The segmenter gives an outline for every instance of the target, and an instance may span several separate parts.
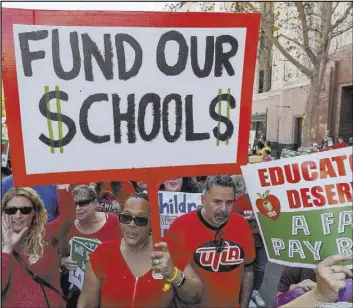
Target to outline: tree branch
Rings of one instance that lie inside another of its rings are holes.
[[[331,34],[331,38],[334,38],[348,31],[353,28],[353,24],[350,24],[348,27],[343,30],[339,31],[336,32]]]
[[[346,19],[348,15],[350,10],[352,9],[353,5],[353,3],[351,2],[346,10],[342,16],[342,17],[337,20],[336,20],[335,24],[332,25],[330,31],[332,31]]]
[[[257,12],[258,12],[258,11],[252,3],[248,2],[247,1],[244,5],[248,6],[252,11]]]
[[[323,26],[322,37],[324,44],[321,45],[318,51],[318,58],[320,64],[322,57],[326,57],[328,53],[330,44],[330,33],[332,25],[331,23],[332,11],[332,2],[325,2],[321,4],[325,9],[322,15],[321,25]]]
[[[280,43],[277,38],[273,36],[272,29],[272,24],[267,22],[265,19],[264,15],[261,16],[261,21],[262,27],[266,35],[275,47],[281,52],[283,56],[287,59],[294,65],[304,74],[308,77],[311,78],[313,77],[313,71],[303,65],[298,61],[288,52],[285,49]]]
[[[337,1],[332,11],[334,13],[336,9],[340,3],[340,2]]]
[[[308,29],[307,25],[306,18],[304,10],[304,7],[302,2],[295,2],[299,15],[299,17],[298,17],[302,24],[302,30],[304,46],[304,50],[308,56],[314,66],[317,64],[317,60],[316,56],[309,46]]]
[[[281,34],[278,36],[278,40],[281,36],[282,37],[287,40],[292,42],[303,49],[304,49],[304,47],[299,41],[289,37],[283,34]]]

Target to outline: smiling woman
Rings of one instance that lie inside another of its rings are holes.
[[[60,277],[57,265],[59,260],[57,243],[62,239],[72,223],[73,213],[72,196],[68,191],[60,189],[58,193],[59,205],[66,204],[61,209],[61,214],[58,219],[51,223],[47,224],[47,214],[44,206],[37,193],[32,188],[11,188],[4,196],[2,203],[2,248],[1,283],[2,291],[1,306],[6,308],[11,307],[27,308],[32,307],[66,307],[60,292]],[[33,273],[37,276],[36,280],[32,279]]]

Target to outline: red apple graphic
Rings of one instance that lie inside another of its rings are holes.
[[[4,153],[5,153],[6,147],[6,145],[2,143],[1,148],[1,152]]]
[[[256,201],[256,205],[260,213],[274,221],[278,219],[280,212],[280,203],[278,199],[278,198],[273,195],[271,195],[269,190],[267,190],[263,195],[259,193],[256,194],[260,197]]]

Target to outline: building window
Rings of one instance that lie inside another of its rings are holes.
[[[302,143],[302,122],[303,118],[301,117],[296,117],[294,123],[294,144],[298,145],[300,147]]]
[[[264,70],[260,70],[259,73],[259,78],[258,93],[263,93],[264,91]]]
[[[262,121],[257,121],[255,122],[251,122],[251,130],[253,130],[257,133],[255,133],[255,138],[257,139],[264,138],[266,141],[266,122]]]

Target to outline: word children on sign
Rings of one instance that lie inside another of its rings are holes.
[[[158,194],[159,205],[160,215],[160,221],[162,236],[166,235],[165,234],[166,230],[168,230],[173,221],[178,217],[182,216],[183,214],[188,213],[196,209],[201,206],[201,194],[199,193],[170,192],[160,191]]]
[[[352,207],[352,196],[353,184],[352,180],[353,164],[353,157],[351,148],[345,148],[325,152],[285,159],[273,162],[243,166],[242,170],[247,186],[250,198],[265,242],[268,255],[271,262],[293,266],[314,268],[316,264],[328,256],[334,254],[350,254],[353,258],[353,251],[352,228],[353,224]],[[352,268],[352,264],[349,260],[346,265]]]
[[[15,10],[7,9],[4,20],[5,29],[12,32],[5,43],[14,49],[20,116],[22,129],[13,128],[13,134],[19,133],[23,140],[23,160],[25,164],[21,177],[36,175],[41,183],[49,182],[50,174],[62,173],[63,179],[72,175],[77,181],[79,171],[85,181],[97,181],[93,171],[106,171],[105,181],[118,175],[114,170],[134,170],[135,174],[148,168],[178,168],[178,174],[182,173],[180,167],[187,168],[227,164],[234,168],[235,164],[246,163],[247,152],[245,143],[249,134],[248,121],[250,117],[252,89],[259,21],[258,13],[239,16],[217,15],[210,27],[205,27],[211,15],[204,16],[196,22],[193,14],[184,15],[183,21],[173,13],[136,13],[132,19],[123,12],[110,12],[109,18],[102,12],[75,12],[75,17],[67,16],[62,12],[55,12],[55,22],[51,19],[53,12],[36,11],[36,24],[30,20],[32,15],[22,11],[17,22],[12,17]],[[167,24],[157,25],[161,19],[168,20]],[[189,155],[195,152],[204,155]]]

